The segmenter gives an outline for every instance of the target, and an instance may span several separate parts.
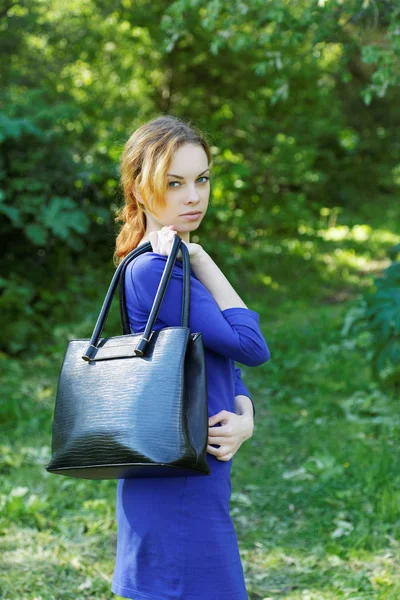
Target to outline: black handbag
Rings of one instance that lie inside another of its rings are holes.
[[[121,311],[124,335],[100,338],[115,291],[120,281],[120,307],[125,306],[124,275],[127,264],[141,254],[153,250],[150,242],[141,245],[128,254],[120,263],[112,279],[91,338],[70,340],[67,345],[59,377],[53,419],[51,460],[45,468],[51,473],[89,479],[110,479],[171,476],[207,475],[211,473],[206,456],[208,437],[208,419],[206,367],[202,333],[189,330],[190,284],[190,265],[188,248],[176,234],[144,331],[131,334],[126,312]],[[153,330],[180,248],[182,253],[183,279],[181,325]]]

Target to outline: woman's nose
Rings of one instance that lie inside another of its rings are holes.
[[[200,199],[200,196],[195,186],[196,185],[191,185],[190,187],[189,185],[189,190],[188,199],[191,200],[196,200]]]

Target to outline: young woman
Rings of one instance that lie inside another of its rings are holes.
[[[144,330],[175,234],[179,236],[187,246],[190,255],[191,283],[189,327],[192,332],[202,332],[206,358],[208,394],[209,430],[207,457],[211,472],[209,476],[161,477],[118,480],[116,502],[118,536],[112,591],[120,596],[137,600],[247,600],[247,594],[235,529],[230,515],[231,469],[233,456],[253,432],[254,405],[235,362],[257,367],[270,359],[270,353],[259,327],[259,314],[248,308],[210,256],[199,244],[190,242],[190,233],[196,230],[206,215],[210,192],[210,147],[201,132],[179,119],[167,114],[144,124],[133,133],[125,145],[121,161],[121,181],[126,202],[116,215],[123,225],[116,239],[115,264],[140,244],[150,241],[153,249],[132,260],[126,270],[125,282],[126,300],[131,332],[140,332]],[[177,259],[154,329],[180,325],[183,272],[182,261]]]

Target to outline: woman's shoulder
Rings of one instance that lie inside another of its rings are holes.
[[[138,270],[139,269],[146,269],[150,267],[154,268],[158,265],[165,265],[168,257],[151,251],[146,251],[132,259],[128,264],[127,268]]]
[[[167,262],[168,256],[159,254],[152,251],[146,251],[130,261],[126,268],[127,273],[136,278],[146,278],[152,276],[161,276],[164,271]],[[179,277],[182,277],[183,269],[182,261],[178,259],[175,262],[173,269],[173,274]]]

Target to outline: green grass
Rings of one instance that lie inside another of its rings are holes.
[[[371,283],[374,275],[386,265],[386,249],[400,240],[384,226],[384,216],[378,214],[367,227],[306,232],[297,240],[281,243],[281,256],[267,250],[245,285],[236,287],[250,307],[261,312],[260,322],[272,354],[271,362],[257,368],[242,367],[244,379],[253,394],[257,409],[255,433],[239,450],[233,463],[231,510],[238,536],[250,600],[309,600],[366,599],[398,600],[400,596],[400,432],[399,399],[379,389],[370,376],[368,338],[346,339],[340,333],[347,310]],[[60,327],[53,350],[20,362],[2,357],[6,375],[1,380],[3,394],[8,400],[0,447],[0,597],[5,600],[116,599],[110,589],[116,546],[115,481],[87,481],[49,475],[42,466],[49,460],[52,411],[59,368],[68,331]]]

